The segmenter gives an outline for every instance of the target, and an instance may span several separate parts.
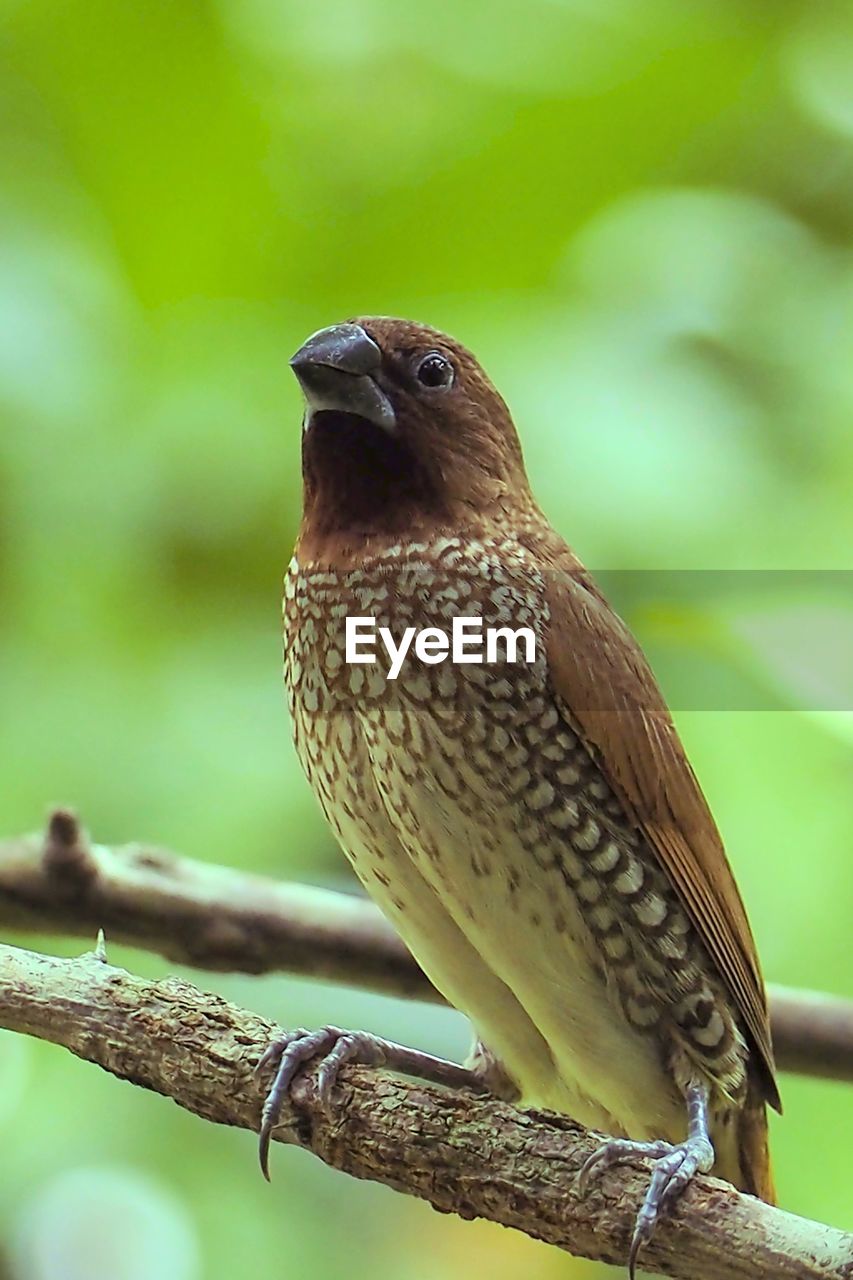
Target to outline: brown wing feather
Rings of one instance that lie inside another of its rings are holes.
[[[549,590],[551,616],[548,655],[552,684],[632,819],[637,823],[672,881],[711,958],[736,1003],[760,1059],[762,1091],[767,1103],[781,1110],[775,1078],[765,990],[751,929],[716,826],[653,675],[633,637],[576,560],[563,556],[553,556]]]

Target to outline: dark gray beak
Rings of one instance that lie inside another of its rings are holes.
[[[390,401],[376,380],[382,361],[381,350],[360,325],[346,323],[329,327],[313,334],[289,361],[302,389],[306,402],[305,428],[309,428],[313,414],[323,411],[336,411],[357,415],[388,431],[395,429],[395,414]]]

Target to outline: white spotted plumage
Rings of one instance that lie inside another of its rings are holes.
[[[564,1110],[591,1126],[636,1137],[682,1136],[685,1107],[667,1055],[678,1053],[701,1067],[723,1098],[736,1096],[744,1085],[744,1042],[715,984],[698,940],[665,877],[623,814],[550,687],[542,642],[532,665],[422,665],[410,657],[394,682],[379,647],[375,665],[341,663],[344,617],[369,613],[396,635],[409,626],[439,626],[472,609],[492,625],[533,626],[541,642],[549,618],[543,582],[522,545],[511,538],[473,542],[439,538],[405,548],[394,546],[345,572],[292,562],[285,594],[286,676],[298,753],[329,821],[361,880],[394,922],[434,984],[467,1016],[528,1102]]]

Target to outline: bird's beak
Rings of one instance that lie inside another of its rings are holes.
[[[358,324],[344,323],[321,330],[311,336],[289,361],[306,399],[305,429],[309,428],[314,414],[323,411],[336,411],[356,415],[390,432],[394,432],[396,421],[391,402],[375,380],[382,361],[381,349]]]

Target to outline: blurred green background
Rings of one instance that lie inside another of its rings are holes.
[[[851,568],[853,456],[853,9],[848,5],[732,0],[432,0],[318,0],[109,0],[5,3],[0,105],[0,834],[37,828],[50,802],[74,804],[99,841],[157,841],[196,857],[318,883],[351,885],[291,750],[280,677],[279,584],[298,522],[300,401],[286,359],[310,331],[353,314],[390,313],[426,320],[455,333],[479,354],[515,410],[536,489],[551,517],[595,570]],[[252,1135],[213,1128],[52,1048],[0,1033],[0,1275],[22,1280],[225,1280],[238,1273],[356,1280],[382,1274],[406,1280],[610,1275],[488,1224],[463,1224],[376,1186],[356,1184],[299,1152],[276,1148],[272,1188],[259,1179]],[[770,980],[850,994],[853,704],[831,670],[816,696],[806,597],[659,607],[652,575],[635,574],[620,605],[668,679],[720,655],[756,695],[771,688],[777,710],[689,709],[676,717],[728,843]],[[792,1210],[851,1228],[851,1089],[785,1077],[785,1119],[774,1119],[773,1142],[781,1201]],[[285,1023],[360,1025],[439,1052],[463,1054],[468,1032],[456,1014],[291,980],[193,975],[200,982]],[[806,619],[805,661],[788,661],[773,650],[774,609]],[[848,656],[853,612],[837,599],[821,605],[819,640],[835,635]],[[111,959],[148,974],[166,971],[158,958],[113,948]],[[33,939],[44,950],[81,950],[63,939]]]

